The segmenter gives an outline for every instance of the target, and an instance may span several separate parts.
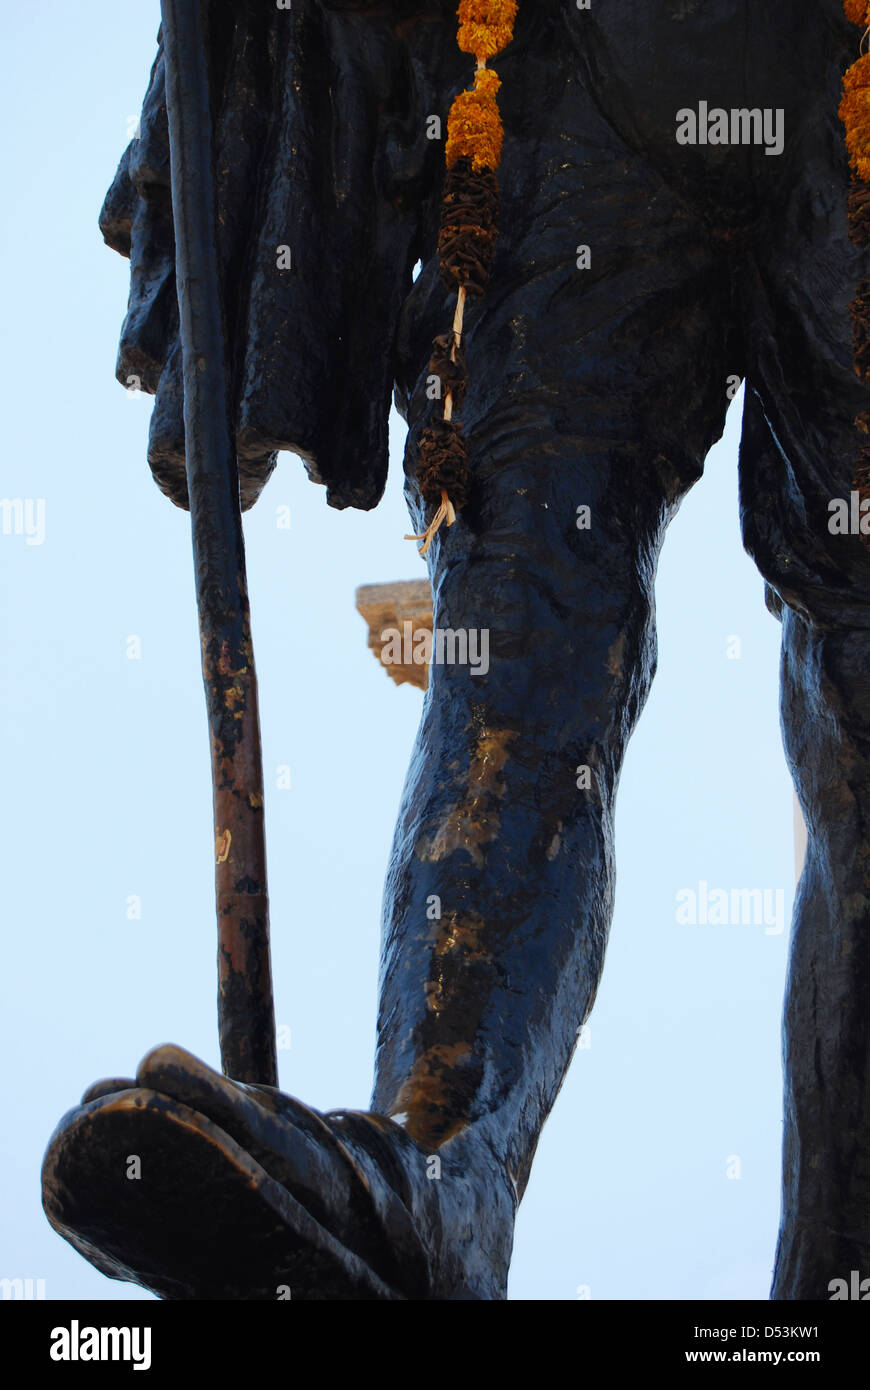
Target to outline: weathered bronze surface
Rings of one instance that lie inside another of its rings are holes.
[[[45,1204],[52,1223],[100,1268],[173,1297],[322,1298],[503,1299],[516,1205],[601,974],[613,902],[613,808],[622,757],[655,671],[654,575],[665,529],[722,430],[731,378],[747,381],[739,473],[743,536],[782,618],[782,716],[785,745],[810,837],[797,901],[785,1017],[786,1078],[783,1212],[772,1297],[827,1300],[829,1281],[870,1263],[870,558],[860,538],[828,532],[828,501],[848,495],[855,451],[854,418],[868,400],[852,369],[849,302],[867,261],[846,235],[847,162],[837,112],[841,74],[856,52],[839,0],[769,6],[746,0],[609,0],[584,12],[562,0],[525,0],[511,46],[496,60],[505,128],[501,226],[490,288],[467,309],[469,389],[461,412],[473,471],[470,504],[428,552],[437,627],[489,631],[490,670],[434,665],[394,841],[385,904],[377,1069],[370,1115],[319,1115],[275,1091],[228,1082],[174,1048],[146,1057],[135,1081],[110,1083],[63,1119],[45,1157]],[[373,507],[384,487],[390,390],[409,424],[405,472],[415,531],[424,518],[414,479],[432,340],[450,318],[435,254],[444,147],[426,128],[470,77],[450,3],[262,5],[253,1],[210,6],[219,240],[243,506],[253,504],[282,448],[301,454],[335,506]],[[157,392],[149,457],[161,487],[180,504],[186,497],[162,57],[158,56],[143,111],[142,136],[126,153],[102,217],[106,240],[132,257],[131,299],[118,368]],[[675,113],[699,104],[783,111],[784,148],[676,143]],[[142,1153],[149,1182],[124,1184],[123,1154]],[[577,765],[591,767],[590,788],[577,788]],[[578,269],[579,245],[590,247],[591,268]]]

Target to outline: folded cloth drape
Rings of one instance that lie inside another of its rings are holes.
[[[208,8],[207,36],[213,108],[219,248],[242,502],[248,509],[261,493],[282,448],[301,455],[313,480],[326,484],[331,506],[371,508],[381,497],[387,470],[387,424],[393,380],[392,348],[398,314],[416,261],[420,199],[426,187],[437,182],[437,152],[427,140],[420,110],[434,109],[389,6],[358,11],[311,2],[282,10],[249,0],[229,5],[215,0]],[[130,298],[117,363],[118,380],[156,395],[147,454],[157,484],[178,506],[187,507],[181,373],[161,35],[138,129],[123,157],[99,221],[106,243],[131,259]]]

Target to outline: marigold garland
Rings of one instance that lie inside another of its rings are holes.
[[[482,296],[489,278],[497,234],[499,213],[499,193],[498,180],[494,170],[484,169],[475,174],[470,159],[462,158],[446,171],[438,245],[441,279],[447,289],[458,293],[461,287],[474,296]]]
[[[448,118],[448,131],[445,154],[448,169],[464,156],[469,159],[475,172],[485,169],[496,169],[500,163],[503,133],[496,97],[500,82],[496,73],[481,67],[476,73],[474,90],[461,92],[453,103]]]
[[[862,54],[843,76],[843,93],[838,113],[845,129],[845,142],[852,172],[847,207],[847,221],[850,238],[859,246],[870,246],[870,54]],[[865,278],[860,281],[850,308],[855,372],[866,385],[870,385],[870,279]],[[862,441],[858,453],[852,487],[859,495],[859,502],[870,499],[870,445]],[[844,0],[844,12],[849,20],[866,28],[870,25],[870,3],[866,0]],[[855,420],[856,429],[865,438],[870,431],[870,412],[864,410]]]
[[[839,116],[846,129],[846,146],[850,156],[851,167],[860,179],[867,181],[870,177],[870,54],[864,54],[845,73],[843,79],[843,95],[839,109]]]
[[[424,533],[406,538],[422,541],[419,554],[425,555],[442,523],[451,526],[467,500],[469,485],[466,442],[460,422],[452,417],[454,408],[461,406],[467,384],[462,338],[465,303],[468,295],[482,296],[489,278],[497,232],[499,209],[498,181],[495,172],[501,161],[503,130],[497,102],[500,79],[485,63],[511,43],[518,0],[459,0],[457,41],[460,49],[476,57],[473,89],[462,91],[452,103],[448,117],[445,156],[446,170],[438,244],[441,279],[457,296],[452,332],[435,338],[429,373],[440,378],[444,413],[424,429],[420,441],[417,480],[424,502],[437,508]]]
[[[870,24],[870,3],[866,0],[844,0],[844,9],[847,19],[856,24],[862,25],[866,25]]]
[[[468,486],[466,445],[460,421],[436,418],[423,432],[420,466],[418,472],[418,484],[425,501],[432,504],[444,503],[445,491],[453,508],[462,508],[466,503]]]
[[[457,41],[460,49],[475,56],[480,62],[495,56],[510,42],[513,36],[513,27],[518,7],[517,0],[460,0],[458,11],[459,27]]]

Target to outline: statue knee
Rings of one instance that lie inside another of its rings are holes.
[[[460,561],[447,564],[435,580],[432,684],[437,687],[446,677],[455,683],[462,666],[450,663],[450,651],[468,651],[470,661],[477,657],[476,669],[468,664],[467,696],[492,702],[507,711],[522,708],[531,721],[538,715],[556,727],[587,722],[584,707],[589,708],[588,723],[619,721],[640,711],[650,687],[657,658],[652,594],[643,587],[636,563],[567,565],[551,551],[545,553],[521,541],[508,554],[479,556],[472,551]]]

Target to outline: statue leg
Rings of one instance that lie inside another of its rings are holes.
[[[808,829],[807,858],[796,896],[784,1017],[784,1139],[782,1219],[771,1297],[783,1300],[828,1300],[836,1281],[870,1277],[870,772],[870,552],[861,536],[831,528],[835,498],[848,505],[860,440],[853,419],[868,406],[868,393],[854,373],[849,303],[868,260],[848,239],[845,214],[848,184],[845,156],[820,179],[817,160],[797,149],[793,162],[799,187],[791,188],[777,236],[768,235],[745,279],[748,375],[741,447],[741,508],[745,543],[769,586],[770,605],[782,614],[781,715],[785,750]],[[806,141],[834,124],[834,102],[804,126]],[[839,152],[841,136],[834,130],[829,147]]]
[[[481,1196],[479,1238],[489,1241],[493,1297],[504,1297],[515,1208],[526,1186],[538,1136],[556,1097],[598,987],[611,918],[614,887],[614,802],[625,747],[649,691],[656,660],[653,587],[659,546],[678,497],[701,470],[696,460],[688,478],[654,452],[632,445],[593,445],[555,432],[551,421],[532,418],[505,435],[472,434],[471,456],[487,462],[475,481],[474,515],[430,551],[436,630],[465,634],[474,652],[474,634],[488,634],[488,670],[476,674],[469,664],[434,663],[398,822],[386,890],[376,1081],[371,1109],[400,1123],[437,1167],[445,1190],[456,1175],[476,1174]],[[716,399],[721,418],[727,401],[722,388]]]
[[[808,827],[808,852],[796,902],[785,1010],[785,1108],[783,1218],[773,1288],[775,1299],[830,1299],[837,1280],[870,1279],[870,769],[870,626],[847,631],[825,630],[787,607],[783,609],[782,718],[786,748]]]

